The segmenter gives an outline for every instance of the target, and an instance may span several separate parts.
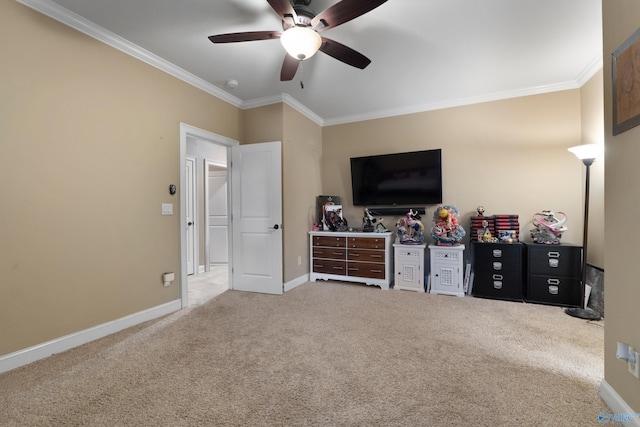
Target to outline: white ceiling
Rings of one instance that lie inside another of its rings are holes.
[[[601,0],[390,0],[368,13],[322,34],[360,52],[373,61],[365,70],[353,68],[320,52],[303,63],[292,82],[279,82],[280,69],[285,52],[278,40],[213,45],[206,36],[222,33],[282,29],[280,19],[265,0],[25,0],[18,0],[37,9],[55,10],[50,16],[60,14],[80,18],[83,26],[93,28],[88,32],[113,33],[125,39],[123,43],[136,45],[218,88],[212,88],[245,108],[285,99],[304,109],[323,125],[416,112],[486,101],[579,87],[602,67]],[[313,0],[311,6],[317,13],[334,4],[337,0]],[[230,78],[239,81],[238,87],[232,90],[224,85]]]

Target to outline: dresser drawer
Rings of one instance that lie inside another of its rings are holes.
[[[367,238],[359,237],[348,237],[348,248],[376,249],[381,250],[385,250],[386,246],[385,239],[381,238],[365,237]]]
[[[313,259],[313,273],[320,273],[340,275],[346,275],[346,261],[340,261],[324,259]]]
[[[313,246],[334,247],[342,247],[342,248],[346,247],[346,237],[330,236],[313,236]]]
[[[582,247],[575,246],[537,245],[533,244],[528,246],[529,259],[528,268],[530,275],[567,276],[575,277],[581,275],[581,267]]]
[[[349,249],[347,260],[352,261],[372,262],[385,263],[385,252],[377,250],[357,249]]]
[[[379,279],[385,279],[385,265],[381,264],[362,262],[349,262],[348,267],[347,274],[350,276]]]
[[[580,288],[580,279],[574,278],[552,277],[531,275],[529,278],[526,301],[565,306],[580,306],[581,293]]]
[[[314,258],[334,259],[341,260],[346,260],[346,249],[342,248],[318,247],[312,247],[312,253]]]

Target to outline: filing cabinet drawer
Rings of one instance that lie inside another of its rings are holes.
[[[529,277],[527,301],[554,305],[578,307],[581,297],[580,284],[580,279],[576,278],[541,276],[533,275]]]

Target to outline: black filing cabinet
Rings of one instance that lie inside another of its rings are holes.
[[[581,307],[581,273],[582,247],[568,244],[554,245],[527,243],[528,261],[528,276],[525,299],[530,302],[572,307]]]
[[[518,301],[523,301],[523,283],[526,271],[525,260],[526,247],[521,243],[489,243],[473,242],[474,270],[475,274],[472,292],[473,296]]]

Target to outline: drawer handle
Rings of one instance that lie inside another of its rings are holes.
[[[502,281],[494,281],[493,284],[494,288],[497,289],[502,289],[503,284]]]
[[[371,258],[382,258],[382,256],[380,255],[371,255]]]
[[[336,255],[340,256],[343,255],[343,252],[333,252],[332,255]]]
[[[335,266],[332,268],[335,270],[341,270],[345,269],[343,267]]]
[[[549,286],[549,293],[553,295],[557,295],[559,290],[558,286]]]
[[[371,272],[376,273],[380,273],[383,271],[381,270],[372,269]]]
[[[361,255],[357,253],[351,253],[351,256],[354,257],[358,257]]]
[[[558,258],[560,257],[560,253],[556,251],[552,251],[548,252],[548,257],[551,258]]]
[[[503,279],[503,275],[497,274],[495,274],[491,277],[495,280],[499,280],[499,281]]]
[[[553,268],[557,268],[559,265],[559,260],[557,259],[549,259],[548,262],[549,262],[549,266]]]
[[[502,257],[502,250],[498,249],[494,249],[493,252],[493,256],[497,258]]]
[[[560,284],[560,280],[559,279],[551,278],[547,280],[547,283],[550,285],[558,285]]]
[[[502,268],[502,263],[500,262],[494,262],[493,265],[494,270],[501,270]]]

